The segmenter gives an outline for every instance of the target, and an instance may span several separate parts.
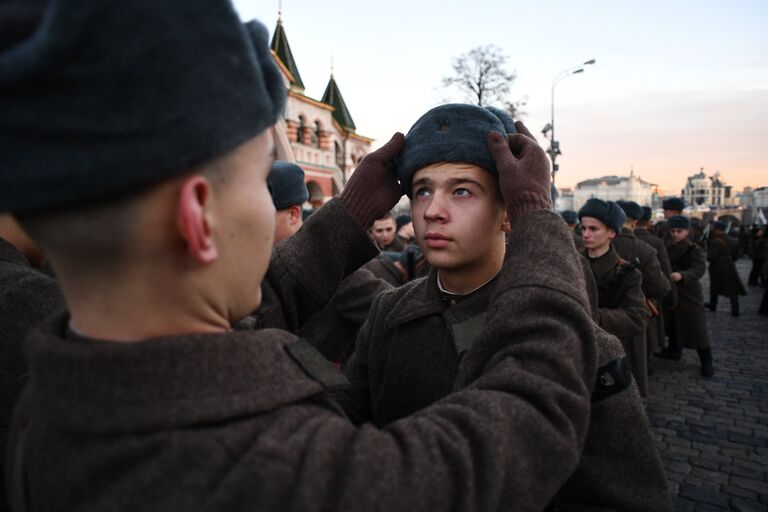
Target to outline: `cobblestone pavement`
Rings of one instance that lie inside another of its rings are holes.
[[[666,471],[676,510],[700,512],[734,510],[743,512],[768,511],[768,317],[757,314],[764,289],[757,287],[748,287],[749,296],[741,297],[741,317],[731,317],[729,300],[720,297],[717,313],[707,312],[708,327],[713,346],[715,374],[710,380],[700,376],[697,352],[685,349],[682,361],[676,362],[653,358],[654,373],[650,377],[648,412]],[[751,261],[736,262],[745,285]],[[708,298],[708,281],[706,277],[702,285]]]

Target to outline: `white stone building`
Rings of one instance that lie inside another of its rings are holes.
[[[688,178],[683,192],[683,196],[687,204],[694,206],[724,207],[729,206],[735,206],[736,202],[736,196],[732,194],[732,187],[725,184],[720,175],[719,171],[711,176],[706,176],[702,167],[699,173]]]
[[[573,196],[573,210],[579,210],[589,198],[596,198],[612,201],[623,200],[636,202],[640,205],[652,207],[655,185],[644,181],[631,172],[629,176],[607,176],[583,181],[577,184]]]

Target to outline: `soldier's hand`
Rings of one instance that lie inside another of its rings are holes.
[[[375,220],[380,218],[394,207],[403,195],[402,191],[396,177],[395,160],[404,146],[404,135],[398,132],[393,135],[390,141],[376,151],[369,154],[364,158],[353,173],[340,196],[341,201],[364,230],[370,228]]]
[[[505,137],[494,130],[487,135],[487,147],[495,162],[499,175],[500,187],[512,227],[529,212],[538,209],[552,209],[550,171],[550,163],[545,153],[521,121],[516,121],[515,126],[518,132]]]

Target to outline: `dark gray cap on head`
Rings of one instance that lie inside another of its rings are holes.
[[[267,180],[268,186],[275,208],[279,210],[294,206],[301,205],[309,199],[309,192],[304,180],[305,173],[301,167],[294,163],[283,161],[275,161],[272,166]]]
[[[567,210],[560,212],[560,214],[564,221],[568,224],[574,224],[578,223],[578,216],[576,212],[571,210]]]
[[[267,28],[256,22],[243,25],[229,0],[186,0],[105,2],[93,0],[50,0],[37,30],[0,54],[0,209],[18,213],[44,211],[101,201],[127,194],[183,173],[237,147],[275,123],[283,109],[286,93],[284,81],[269,51]]]
[[[617,203],[624,212],[627,218],[638,220],[642,217],[643,213],[642,207],[637,203],[633,201],[617,201]]]
[[[461,162],[477,165],[497,175],[495,163],[487,148],[486,137],[490,131],[496,131],[503,134],[516,133],[512,117],[501,109],[491,107],[485,108],[467,104],[447,104],[432,109],[422,116],[411,128],[405,138],[405,145],[397,160],[397,174],[404,191],[410,198],[413,174],[423,167],[440,162]]]
[[[727,229],[727,225],[725,222],[721,221],[714,221],[712,224],[712,229],[721,231],[725,231]]]
[[[651,208],[646,206],[642,206],[642,212],[643,212],[639,220],[642,222],[646,222],[651,220],[652,214],[652,210]]]
[[[580,220],[584,217],[591,217],[600,220],[608,227],[614,230],[617,234],[621,232],[623,225],[626,220],[626,215],[616,202],[603,200],[595,198],[590,198],[578,212],[578,217]]]
[[[677,211],[682,211],[686,207],[684,199],[677,197],[667,199],[662,202],[662,206],[664,210]]]
[[[667,224],[669,228],[690,229],[691,225],[691,221],[689,217],[684,215],[674,215],[667,220]]]

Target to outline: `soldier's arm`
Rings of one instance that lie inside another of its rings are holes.
[[[645,328],[645,321],[649,316],[642,291],[642,274],[636,269],[624,277],[622,285],[623,292],[617,308],[599,308],[599,324],[602,328],[620,338],[626,339],[642,334]]]
[[[377,254],[378,250],[366,232],[350,214],[340,199],[332,199],[311,216],[296,234],[277,245],[273,251],[264,286],[271,288],[274,293],[264,294],[265,300],[277,300],[278,305],[264,303],[261,307],[280,306],[285,329],[296,333],[312,315],[328,303],[343,279]]]
[[[643,281],[642,288],[644,293],[648,298],[655,299],[662,299],[670,290],[671,286],[669,280],[662,270],[656,250],[653,247],[646,245],[648,255],[646,258],[646,263],[643,269]]]
[[[690,268],[679,272],[684,280],[698,280],[702,278],[706,272],[707,266],[706,255],[702,249],[697,247],[693,251],[691,255],[692,264]]]

